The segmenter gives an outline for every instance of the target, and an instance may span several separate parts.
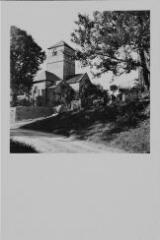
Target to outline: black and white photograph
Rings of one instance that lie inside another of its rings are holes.
[[[2,158],[1,171],[2,209],[1,207],[2,239],[7,240],[160,240],[160,136],[159,132],[160,118],[159,98],[160,94],[160,62],[159,58],[160,48],[160,5],[158,0],[149,0],[63,1],[29,1],[0,1],[1,13],[1,89],[1,154]]]
[[[94,7],[85,9],[85,0],[82,7],[72,9],[71,4],[64,8],[63,3],[55,6],[53,3],[49,9],[40,4],[36,5],[30,4],[17,8],[15,4],[10,4],[9,11],[10,19],[9,23],[10,33],[10,153],[17,153],[143,153],[150,153],[150,10],[110,10],[104,9],[98,10]]]

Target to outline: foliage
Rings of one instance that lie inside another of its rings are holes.
[[[31,146],[24,143],[20,142],[10,139],[10,153],[36,153],[37,151]]]
[[[149,82],[150,66],[149,68],[150,56],[149,58],[150,50],[150,11],[109,11],[99,12],[97,11],[93,13],[93,19],[89,18],[89,16],[78,14],[78,20],[75,22],[77,27],[72,34],[72,41],[77,44],[80,48],[76,53],[76,59],[81,61],[82,65],[85,66],[89,65],[92,68],[96,68],[97,72],[96,75],[99,76],[103,73],[111,71],[115,74],[119,74],[125,72],[129,73],[132,70],[136,69],[137,67],[141,67],[143,71],[143,76],[145,84],[149,90]],[[137,58],[133,57],[133,51],[140,57]]]
[[[82,107],[86,107],[90,105],[92,105],[94,99],[95,99],[101,98],[105,104],[106,103],[108,102],[108,95],[107,91],[103,90],[103,88],[99,85],[95,85],[90,82],[90,80],[87,81],[86,78],[83,82],[83,79],[80,83],[80,89],[79,93],[81,100]]]
[[[22,106],[30,106],[31,105],[31,101],[30,101],[26,99],[20,99],[22,100],[17,100],[17,105]]]
[[[44,101],[43,96],[37,96],[36,102],[37,106],[43,106],[44,105]]]
[[[64,81],[61,81],[56,87],[54,91],[54,93],[57,97],[56,104],[68,104],[74,99],[76,94],[74,90],[69,86],[69,84]]]
[[[17,95],[20,94],[25,93],[29,94],[29,93],[32,83],[33,78],[35,74],[39,69],[40,64],[44,61],[45,57],[45,53],[42,51],[41,47],[37,45],[37,44],[32,37],[32,36],[27,34],[27,32],[20,29],[15,26],[11,26],[10,33],[10,61],[11,83],[11,92],[13,97],[13,101],[16,101]]]

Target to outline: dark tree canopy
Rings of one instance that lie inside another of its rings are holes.
[[[90,82],[90,80],[84,79],[82,79],[82,81],[80,83],[79,96],[81,100],[82,107],[85,107],[90,105],[90,103],[93,103],[93,100],[99,98],[103,99],[106,104],[108,101],[108,91],[103,89],[100,85],[96,85]]]
[[[141,67],[143,74],[144,82],[148,89],[150,84],[149,80],[150,68],[149,64],[150,60],[150,11],[109,11],[99,12],[97,11],[93,13],[93,19],[89,18],[89,16],[78,14],[78,20],[75,22],[77,27],[72,34],[72,41],[77,44],[80,48],[76,53],[76,59],[81,61],[82,65],[85,66],[89,65],[91,68],[95,67],[97,71],[97,76],[108,71],[111,71],[115,74],[119,74],[123,72],[127,72],[128,73],[132,70],[136,69],[137,67]],[[133,57],[133,52],[137,54],[137,58]],[[123,51],[123,57],[122,54],[122,49]]]
[[[16,100],[18,94],[23,93],[27,93],[28,95],[32,84],[33,78],[36,73],[39,69],[40,64],[44,61],[45,57],[45,53],[42,51],[41,47],[37,45],[37,43],[33,40],[32,36],[28,35],[27,32],[20,29],[14,26],[11,26],[10,33],[10,66],[11,88],[13,99]]]
[[[57,86],[54,91],[55,95],[59,97],[58,98],[56,102],[56,104],[68,104],[74,99],[75,93],[73,89],[69,86],[69,84],[64,81],[61,81]]]

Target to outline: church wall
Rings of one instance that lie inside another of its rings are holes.
[[[73,59],[74,54],[74,50],[64,45],[62,46],[54,47],[48,50],[47,59],[47,71],[54,73],[56,75],[62,79],[65,80],[70,77],[74,75],[75,75],[75,62]]]
[[[67,55],[73,56],[75,52],[74,50],[66,46],[64,46],[64,53],[69,54]]]
[[[56,75],[60,78],[63,79],[63,67],[64,55],[63,57],[64,46],[59,46],[61,47],[57,47],[55,48],[49,49],[47,56],[47,71],[48,71],[55,74]]]
[[[64,64],[64,74],[63,79],[65,80],[69,78],[70,77],[74,76],[75,74],[75,64],[73,62],[69,61],[65,61]]]
[[[53,56],[55,60],[59,59],[58,60],[62,59],[60,58],[63,57],[64,46],[58,46],[60,47],[55,47],[48,50],[47,55],[47,62],[52,62],[53,60]],[[53,54],[56,53],[57,52],[57,54]]]
[[[64,67],[63,61],[58,61],[56,62],[48,63],[47,66],[47,71],[51,72],[58,76],[59,78],[63,79],[63,65]]]
[[[43,91],[46,87],[46,85],[45,81],[42,82],[34,83],[31,91],[31,95],[34,96],[42,95],[42,89]]]
[[[40,104],[44,106],[46,102],[46,83],[44,80],[43,82],[35,83],[32,88],[31,93],[31,98],[33,102],[34,106],[35,105],[39,104],[37,100],[40,96],[41,99],[40,100],[41,103]]]

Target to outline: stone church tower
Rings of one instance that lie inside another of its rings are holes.
[[[75,74],[75,60],[73,59],[75,52],[75,50],[73,49],[67,44],[63,41],[60,41],[60,42],[48,48],[47,61],[47,71],[52,73],[56,75],[58,77],[63,80],[66,80],[74,76]]]
[[[79,97],[79,93],[81,86],[86,86],[90,80],[87,73],[75,74],[75,60],[74,58],[75,54],[75,50],[62,40],[56,44],[48,48],[46,63],[46,70],[42,70],[41,72],[38,72],[34,79],[31,94],[34,105],[43,106],[56,106],[61,104],[63,105],[68,104],[68,98],[72,99],[70,103],[70,108],[73,109],[78,108],[81,104],[81,100]]]

